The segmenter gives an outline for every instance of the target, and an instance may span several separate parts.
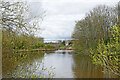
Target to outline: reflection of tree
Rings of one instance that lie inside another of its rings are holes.
[[[67,52],[62,52],[62,54],[65,54]]]
[[[74,77],[77,78],[99,78],[112,77],[114,76],[115,77],[114,75],[107,75],[109,74],[104,75],[103,71],[102,73],[102,68],[98,66],[93,65],[89,57],[87,56],[82,56],[76,55],[78,56],[73,56],[74,61],[75,65],[72,67],[72,69],[74,73]]]
[[[26,68],[27,64],[30,66],[32,66],[33,61],[35,61],[37,59],[43,58],[44,57],[44,53],[42,52],[40,53],[20,53],[12,55],[11,53],[11,56],[8,58],[4,58],[3,60],[4,64],[2,66],[2,76],[3,78],[7,77],[11,77],[11,75],[13,75],[14,72],[16,75],[15,71],[18,72],[18,70],[21,66],[24,70]]]

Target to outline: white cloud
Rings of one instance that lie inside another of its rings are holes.
[[[75,25],[75,21],[79,20],[83,18],[84,18],[86,12],[87,12],[93,8],[94,7],[101,4],[105,4],[111,6],[115,5],[120,0],[22,0],[20,1],[25,1],[34,2],[31,5],[32,11],[34,15],[40,15],[43,10],[43,8],[46,12],[46,17],[45,17],[43,22],[42,23],[41,27],[45,29],[46,30],[42,31],[42,34],[38,34],[41,36],[45,38],[46,39],[55,39],[70,38]]]
[[[74,28],[75,22],[76,21],[81,19],[84,18],[86,12],[87,12],[93,8],[94,7],[100,4],[104,4],[112,6],[116,4],[119,1],[109,0],[104,1],[102,0],[91,0],[87,1],[83,0],[58,0],[60,1],[56,0],[50,0],[52,1],[46,0],[42,0],[42,8],[47,11],[46,15],[47,15],[43,22],[42,27],[46,28],[45,29],[41,35],[42,36],[46,39],[56,39],[67,38],[71,37],[72,32]]]
[[[56,0],[11,0],[14,1],[22,1],[35,2],[73,2],[73,0],[58,0],[60,1]],[[120,0],[105,0],[107,1],[103,0],[74,0],[74,2],[118,2]]]

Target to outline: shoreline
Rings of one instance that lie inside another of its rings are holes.
[[[62,50],[75,50],[73,49],[66,48],[64,49],[39,49],[27,50],[18,50],[16,51],[17,53],[22,52],[38,52],[45,51],[49,51]]]

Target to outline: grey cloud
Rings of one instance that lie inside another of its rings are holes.
[[[33,9],[34,9],[33,12],[35,13],[32,13],[37,15],[39,13],[38,11],[40,11],[39,8],[40,7],[41,7],[44,12],[44,10],[48,11],[46,13],[46,17],[45,17],[41,26],[41,27],[45,29],[42,33],[43,34],[39,34],[39,36],[41,36],[45,38],[46,39],[64,39],[71,38],[71,35],[73,31],[75,25],[75,21],[79,20],[83,18],[84,18],[86,12],[87,12],[93,8],[94,7],[101,4],[106,4],[112,6],[110,5],[115,5],[116,1],[112,0],[108,1],[100,1],[92,0],[88,1],[80,0],[74,0],[76,1],[69,0],[65,1],[61,0],[62,1],[54,0],[50,1],[48,0],[45,0],[41,1],[40,6],[39,5],[39,3],[34,3],[31,5],[35,5]],[[36,11],[38,12],[38,13],[34,12]]]

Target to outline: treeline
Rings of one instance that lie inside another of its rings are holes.
[[[37,17],[32,15],[30,11],[30,9],[27,3],[23,2],[10,2],[0,1],[0,7],[1,15],[0,22],[2,29],[2,50],[4,51],[11,50],[28,49],[43,48],[45,46],[43,42],[43,38],[39,37],[35,37],[35,32],[36,32],[41,30],[39,24],[40,19]]]
[[[78,52],[86,54],[89,54],[89,50],[90,48],[94,49],[97,48],[98,43],[100,39],[103,39],[106,43],[110,41],[109,40],[111,36],[110,31],[109,33],[110,26],[112,26],[116,24],[117,24],[117,18],[118,12],[117,7],[111,7],[104,5],[100,5],[98,6],[93,9],[88,13],[87,13],[85,18],[76,22],[76,23],[72,37],[76,39],[77,39],[75,43],[74,42],[75,46],[74,46]]]
[[[76,48],[77,52],[81,53],[82,54],[86,54],[90,56],[91,57],[94,64],[103,66],[105,70],[106,71],[104,72],[109,71],[119,76],[120,76],[119,66],[120,62],[119,63],[120,49],[120,21],[120,14],[119,16],[120,9],[120,5],[117,5],[113,7],[108,6],[104,5],[100,5],[96,7],[88,13],[87,13],[85,18],[77,22],[76,23],[72,37],[76,39],[76,41],[74,43],[74,48]]]

